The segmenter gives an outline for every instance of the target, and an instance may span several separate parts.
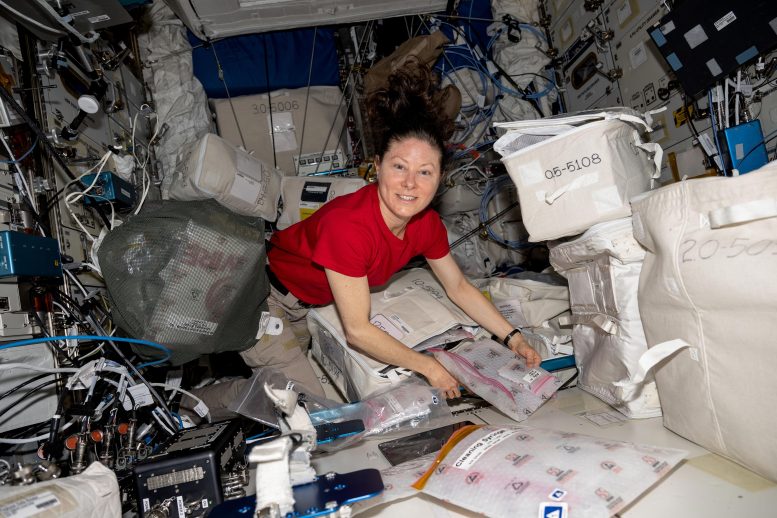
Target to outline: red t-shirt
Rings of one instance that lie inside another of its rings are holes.
[[[421,255],[428,259],[439,259],[450,253],[446,230],[438,214],[429,208],[414,216],[408,224],[403,239],[396,237],[386,225],[380,212],[377,184],[370,184],[353,193],[338,197],[327,203],[305,220],[273,234],[268,257],[272,271],[296,298],[307,303],[321,305],[333,302],[333,296],[325,274],[324,267],[350,277],[367,277],[370,286],[380,286],[416,256]]]

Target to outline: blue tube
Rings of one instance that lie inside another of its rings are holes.
[[[38,142],[37,137],[30,148],[21,156],[15,160],[4,160],[0,161],[0,163],[7,164],[14,164],[22,162],[25,159],[34,151]]]
[[[162,351],[166,356],[162,359],[142,364],[136,367],[138,369],[149,366],[161,364],[170,359],[171,355],[171,350],[161,345],[147,340],[119,337],[92,335],[75,335],[73,336],[63,336],[43,337],[23,340],[0,345],[0,350],[16,347],[35,344],[67,340],[93,340],[121,342],[143,345]]]

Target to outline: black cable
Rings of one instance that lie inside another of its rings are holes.
[[[579,369],[576,368],[575,373],[559,387],[558,391],[564,390],[570,388],[571,383],[575,380],[576,380],[579,375]]]
[[[4,394],[0,395],[0,400],[4,399],[9,396],[16,392],[22,388],[38,380],[55,374],[53,373],[45,373],[35,376],[5,392]]]
[[[4,88],[0,88],[0,95],[7,105],[10,105],[19,115],[42,143],[49,155],[60,167],[71,180],[75,181],[78,179],[69,168],[60,155],[50,142],[47,135],[44,133],[36,121],[28,115],[26,111],[20,106],[9,92]],[[93,206],[106,226],[110,229],[110,220],[99,205]]]
[[[770,135],[775,134],[769,138],[765,138],[758,144],[753,147],[740,159],[737,160],[740,164],[745,161],[748,156],[762,146],[763,146],[765,151],[767,151],[767,161],[768,159],[768,153],[766,144],[771,141],[777,139],[777,130],[769,134]]]
[[[22,403],[27,401],[31,395],[45,387],[55,383],[59,380],[55,379],[46,381],[30,389],[26,396],[12,403],[0,411],[0,417],[1,417],[18,405]]]

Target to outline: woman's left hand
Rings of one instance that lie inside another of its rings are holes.
[[[541,357],[526,341],[521,334],[517,334],[509,341],[509,346],[512,351],[526,359],[526,367],[530,369],[538,367],[541,362]]]

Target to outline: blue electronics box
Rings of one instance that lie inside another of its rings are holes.
[[[744,174],[759,168],[768,162],[766,147],[760,121],[756,118],[755,120],[719,131],[722,157],[725,161],[727,171],[737,169],[739,174]]]
[[[111,202],[123,207],[132,207],[135,200],[135,188],[129,183],[110,171],[102,171],[95,185],[83,198],[85,205],[93,205]],[[80,180],[85,189],[94,181],[96,172],[85,176]]]
[[[0,277],[23,276],[63,277],[59,247],[55,239],[11,231],[0,231]]]

